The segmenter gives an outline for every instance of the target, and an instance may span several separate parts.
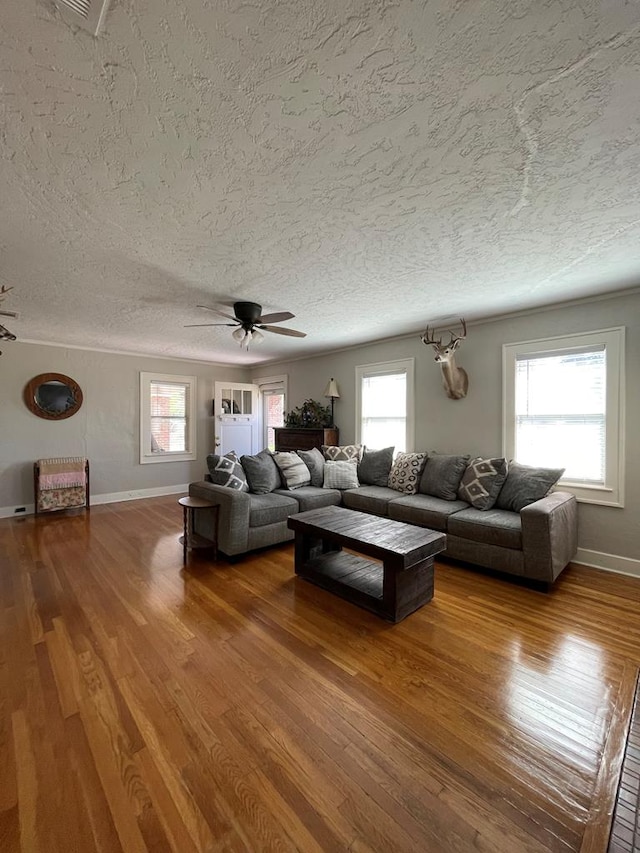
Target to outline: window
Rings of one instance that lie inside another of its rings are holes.
[[[258,386],[261,397],[261,417],[263,441],[261,445],[274,452],[275,448],[275,428],[284,426],[284,418],[286,403],[287,375],[257,378],[254,383]]]
[[[141,426],[140,445],[140,464],[160,462],[192,460],[196,458],[195,421],[196,378],[188,376],[176,376],[162,374],[140,373],[140,422]]]
[[[414,358],[390,362],[366,365],[356,367],[356,441],[372,448],[381,448],[393,445],[397,452],[412,451],[414,441]]]
[[[566,468],[560,484],[585,502],[623,506],[623,424],[624,328],[603,331],[503,346],[504,414],[503,442],[505,455],[523,464]]]

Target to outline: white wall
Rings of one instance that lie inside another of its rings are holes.
[[[614,567],[613,562],[594,557],[592,551],[634,560],[640,559],[640,402],[638,392],[640,385],[640,293],[624,295],[469,326],[467,339],[459,350],[459,363],[468,371],[470,382],[468,397],[457,402],[447,398],[441,386],[440,368],[433,361],[432,350],[421,343],[419,335],[350,349],[325,356],[270,366],[270,372],[289,374],[289,408],[300,405],[306,397],[322,400],[322,393],[331,375],[337,380],[341,396],[334,407],[341,443],[353,442],[355,435],[355,366],[414,356],[416,369],[416,449],[499,455],[502,451],[502,344],[623,325],[626,329],[626,496],[624,509],[581,504],[579,510],[579,543],[584,561]],[[635,572],[635,567],[621,560],[617,567]]]
[[[2,341],[0,366],[0,515],[12,514],[15,507],[33,504],[33,462],[39,458],[62,456],[86,456],[90,461],[91,491],[93,497],[155,489],[167,491],[201,478],[206,471],[205,457],[213,448],[212,398],[215,380],[246,382],[249,378],[247,369],[177,360],[124,355]],[[198,380],[197,405],[197,459],[191,462],[171,462],[140,465],[139,460],[139,375],[141,371],[196,376]],[[23,388],[34,376],[46,372],[58,372],[69,376],[78,382],[83,392],[83,405],[76,415],[60,421],[45,420],[32,414],[23,402]]]

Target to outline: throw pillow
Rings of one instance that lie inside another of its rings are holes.
[[[294,452],[277,452],[273,454],[273,459],[279,469],[283,482],[284,488],[291,490],[310,484],[311,476],[308,468],[303,460]]]
[[[416,494],[418,490],[418,486],[427,458],[427,453],[398,453],[398,454],[392,465],[388,479],[388,487],[409,495]]]
[[[476,457],[470,461],[461,480],[458,492],[458,498],[469,503],[474,507],[481,510],[487,510],[493,507],[507,476],[508,466],[506,458],[486,458]]]
[[[264,494],[269,493],[281,486],[281,481],[279,472],[271,453],[266,449],[255,455],[243,455],[240,460],[246,474],[250,491],[256,494]]]
[[[371,450],[365,447],[363,451],[362,459],[358,465],[357,471],[359,482],[365,484],[383,486],[387,486],[390,472],[393,461],[394,447],[389,447],[379,450]]]
[[[317,447],[307,451],[298,449],[297,453],[309,469],[312,486],[321,487],[323,484],[324,456]]]
[[[245,473],[241,465],[235,452],[231,451],[223,456],[213,453],[209,454],[206,458],[210,481],[215,484],[240,491],[248,491],[248,485]]]
[[[346,489],[357,488],[359,484],[356,465],[352,462],[341,460],[343,461],[326,461],[324,465],[324,477],[323,488],[330,489],[338,489],[342,490]]]
[[[429,456],[420,483],[419,492],[450,501],[456,500],[459,486],[468,464],[470,455],[449,455],[432,452]]]
[[[362,454],[362,445],[356,445],[332,446],[322,445],[322,450],[325,460],[330,461],[348,461],[358,463]]]
[[[564,472],[565,468],[552,469],[527,466],[512,461],[509,466],[508,474],[496,501],[496,508],[518,512],[524,507],[546,496]]]

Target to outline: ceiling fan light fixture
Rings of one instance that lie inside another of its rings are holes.
[[[258,329],[254,329],[251,334],[251,339],[252,343],[258,344],[264,340],[264,336]]]
[[[240,326],[233,331],[232,335],[233,339],[240,343],[241,347],[246,336],[245,330]]]

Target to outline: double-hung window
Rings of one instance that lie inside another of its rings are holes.
[[[565,468],[560,485],[574,492],[580,501],[621,506],[623,501],[623,432],[624,328],[617,328],[596,332],[503,346],[504,408],[504,425],[503,434],[505,455],[527,465]]]
[[[140,373],[140,463],[145,463],[192,460],[196,458],[195,406],[196,396],[196,378],[191,376],[179,376],[162,374]]]
[[[356,366],[356,442],[377,449],[393,445],[397,452],[412,451],[414,442],[414,358],[396,361]]]

